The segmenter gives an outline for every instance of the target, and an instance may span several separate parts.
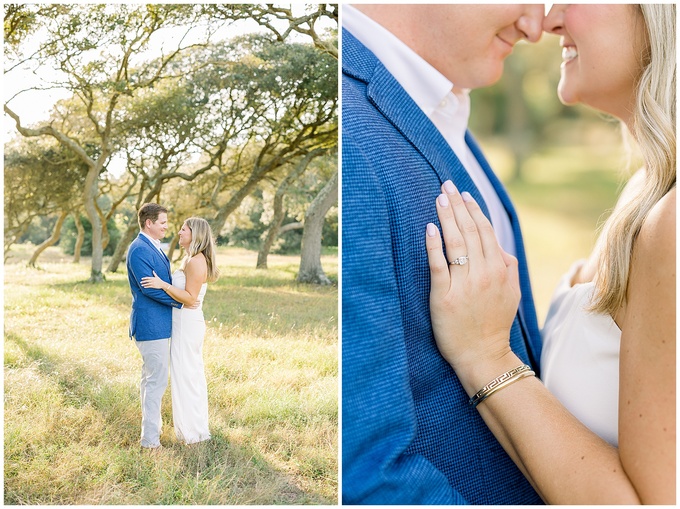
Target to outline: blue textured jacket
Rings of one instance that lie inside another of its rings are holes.
[[[452,369],[438,352],[432,333],[429,312],[430,280],[424,231],[429,221],[439,225],[434,204],[442,183],[450,178],[461,191],[469,191],[486,212],[482,197],[446,141],[378,59],[345,29],[343,33],[342,132],[342,495],[344,504],[533,504],[542,502],[468,402],[468,398]],[[525,362],[536,368],[540,353],[540,338],[519,224],[511,201],[468,132],[465,139],[493,184],[511,220],[517,247],[523,299],[511,331],[511,347]]]
[[[154,270],[161,279],[171,283],[170,263],[166,255],[158,250],[141,232],[128,249],[126,265],[128,274],[128,278],[132,294],[132,307],[129,332],[130,337],[140,341],[163,339],[171,337],[172,327],[172,307],[181,308],[182,304],[169,297],[164,291],[159,289],[143,288],[140,283],[143,277],[152,276]]]

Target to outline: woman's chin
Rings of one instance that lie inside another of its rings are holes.
[[[580,102],[577,95],[567,87],[560,82],[557,90],[558,96],[562,104],[569,106],[577,104]]]

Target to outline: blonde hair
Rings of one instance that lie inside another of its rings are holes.
[[[215,282],[219,276],[219,271],[216,264],[216,248],[215,243],[209,223],[205,219],[196,217],[191,217],[185,220],[185,223],[192,233],[192,240],[189,246],[185,257],[182,262],[180,269],[184,270],[189,260],[200,253],[203,253],[207,264],[207,282]]]
[[[674,4],[643,4],[636,7],[644,19],[647,35],[647,46],[641,55],[643,69],[638,81],[631,133],[640,148],[645,168],[645,176],[643,188],[639,193],[605,222],[602,234],[605,247],[600,256],[592,310],[613,316],[625,302],[633,245],[647,216],[656,203],[676,184],[676,136],[675,129],[676,107],[676,10]]]

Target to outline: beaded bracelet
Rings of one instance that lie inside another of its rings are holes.
[[[527,365],[521,365],[498,376],[486,385],[470,398],[469,404],[474,408],[492,394],[501,389],[510,385],[520,379],[529,376],[535,376],[535,372]]]

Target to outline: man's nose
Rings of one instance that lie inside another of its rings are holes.
[[[522,32],[525,39],[529,42],[534,43],[539,41],[543,32],[543,21],[545,13],[545,6],[542,4],[534,4],[530,5],[526,5],[524,14],[519,19],[517,22],[517,28]]]

